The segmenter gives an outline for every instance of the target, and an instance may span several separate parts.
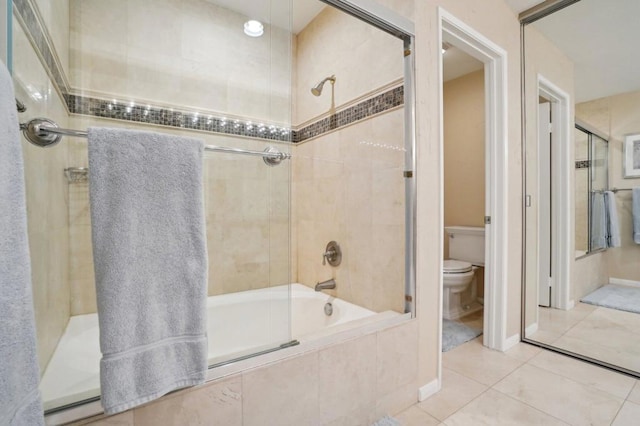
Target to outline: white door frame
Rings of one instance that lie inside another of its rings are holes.
[[[551,245],[552,249],[552,286],[551,307],[566,310],[571,309],[575,303],[571,300],[570,286],[571,280],[570,267],[574,257],[575,243],[571,226],[571,215],[574,210],[572,204],[573,196],[572,189],[571,144],[570,95],[539,73],[537,77],[538,94],[550,99],[553,105],[552,112],[552,126],[554,138],[551,148],[552,154],[552,176],[558,176],[551,181],[552,189],[552,222],[554,229]]]
[[[507,205],[507,169],[508,147],[507,129],[508,119],[507,78],[507,52],[487,38],[439,6],[439,47],[444,40],[485,64],[485,98],[486,192],[485,203],[487,211],[486,215],[491,217],[491,224],[485,226],[485,285],[484,308],[484,329],[483,342],[486,347],[503,351],[520,341],[520,335],[506,337],[507,299],[507,265],[505,260],[507,243],[506,232],[508,228]],[[441,205],[439,222],[441,246],[444,238],[444,210],[443,195],[444,191],[443,158],[444,139],[443,132],[443,86],[442,55],[439,56],[440,153],[440,181]],[[442,274],[440,274],[439,284],[441,296],[443,292]]]

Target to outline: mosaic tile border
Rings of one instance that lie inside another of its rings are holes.
[[[249,119],[231,119],[221,116],[215,116],[207,112],[189,111],[168,107],[156,107],[123,100],[108,100],[71,93],[63,70],[59,65],[50,36],[31,0],[14,0],[14,7],[28,36],[32,41],[52,80],[65,101],[69,113],[104,118],[185,129],[197,130],[206,132],[275,141],[298,143],[324,134],[404,104],[404,86],[398,86],[314,122],[299,129],[278,126],[269,123],[253,122]]]
[[[576,161],[575,164],[575,168],[578,169],[589,168],[590,166],[590,161],[588,160],[582,160],[580,161]]]
[[[328,132],[348,125],[361,120],[404,104],[404,86],[399,86],[338,112],[330,116],[310,124],[294,132],[293,142],[298,143],[321,135]]]
[[[292,138],[290,128],[246,120],[217,117],[206,113],[186,111],[168,107],[169,108],[138,105],[133,102],[129,102],[114,100],[107,100],[71,94],[64,96],[70,113],[105,118],[184,129],[196,130],[214,133],[255,138],[274,141],[291,142]]]
[[[52,40],[36,9],[31,0],[13,0],[13,7],[17,17],[21,22],[26,34],[30,38],[36,49],[48,73],[62,95],[69,93],[69,89],[64,72],[59,63],[52,47]]]

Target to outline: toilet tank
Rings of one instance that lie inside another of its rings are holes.
[[[478,266],[484,266],[485,258],[485,242],[484,235],[485,231],[484,227],[451,226],[445,228],[449,238],[449,258],[468,262]]]

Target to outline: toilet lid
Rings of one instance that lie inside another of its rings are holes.
[[[472,263],[456,260],[445,260],[444,262],[443,269],[444,273],[464,273],[468,272],[472,270]]]

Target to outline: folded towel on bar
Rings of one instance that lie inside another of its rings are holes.
[[[640,187],[636,187],[632,189],[632,206],[633,228],[633,239],[636,244],[640,244]]]
[[[607,220],[604,194],[600,193],[592,193],[591,225],[591,249],[593,250],[607,247]]]
[[[617,210],[615,194],[611,191],[605,191],[604,195],[605,203],[607,211],[608,227],[608,236],[607,240],[608,244],[608,247],[621,247],[621,240],[620,227],[618,215]]]
[[[19,132],[19,127],[12,79],[5,65],[0,60],[0,327],[0,425],[23,426],[44,425],[42,402],[38,391],[39,377],[39,369],[37,359],[35,325],[32,294],[30,256],[28,242],[23,155]]]
[[[175,389],[203,383],[207,367],[206,307],[207,285],[207,262],[203,188],[203,158],[204,144],[201,140],[147,132],[118,129],[90,128],[88,132],[90,198],[93,249],[102,358],[100,362],[101,400],[106,414],[114,414],[153,400]]]

